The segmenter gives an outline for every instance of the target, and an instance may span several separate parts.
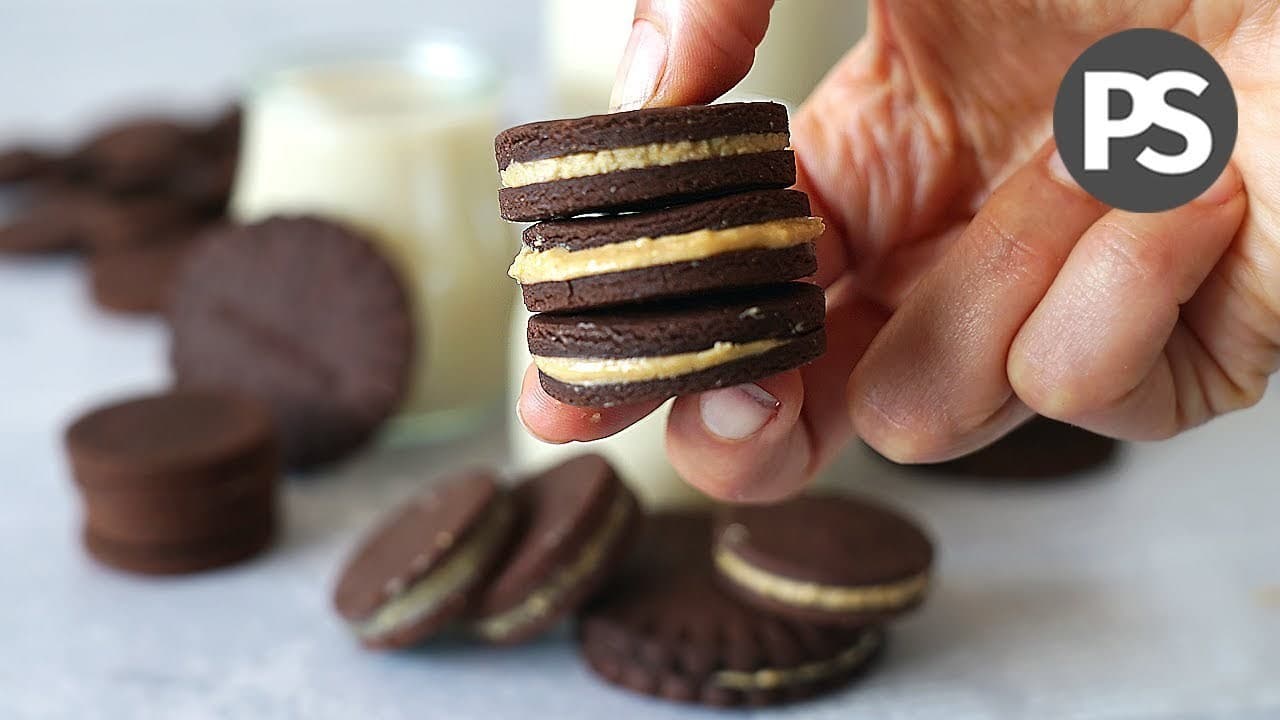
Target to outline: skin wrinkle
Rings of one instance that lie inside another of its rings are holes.
[[[1267,384],[1267,378],[1263,375],[1260,383],[1243,383],[1219,360],[1217,355],[1211,351],[1194,326],[1187,323],[1179,323],[1185,328],[1188,339],[1194,341],[1195,348],[1201,352],[1206,362],[1199,364],[1203,366],[1196,374],[1200,387],[1204,388],[1208,398],[1207,404],[1218,415],[1235,410],[1251,407],[1260,401]],[[1221,393],[1208,392],[1208,388],[1226,386],[1228,398],[1232,399],[1223,404],[1221,400]],[[1210,380],[1204,380],[1205,371],[1212,371],[1213,375]],[[1214,378],[1219,382],[1211,382]]]

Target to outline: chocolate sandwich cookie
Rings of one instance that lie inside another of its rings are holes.
[[[249,398],[224,393],[176,392],[132,399],[98,408],[73,423],[66,432],[66,444],[74,477],[85,507],[83,541],[90,554],[104,564],[130,571],[151,574],[189,573],[229,564],[254,556],[270,543],[276,523],[276,498],[280,467],[276,435],[267,409]]]
[[[886,507],[867,500],[832,495],[801,497],[773,506],[743,506],[727,509],[718,520],[715,532],[714,563],[724,586],[744,601],[768,611],[817,623],[859,625],[893,616],[919,606],[927,593],[933,556],[933,543],[921,528],[910,519]]]
[[[474,630],[482,637],[497,644],[513,644],[530,640],[546,630],[585,601],[611,573],[628,548],[633,526],[640,516],[637,501],[609,464],[597,454],[574,458],[516,486],[511,496],[521,516],[520,528],[500,569],[478,597]]]
[[[275,218],[253,225],[223,226],[204,235],[184,263],[172,292],[169,316],[172,333],[171,361],[179,386],[235,389],[268,401],[281,427],[287,465],[303,470],[339,459],[364,443],[397,410],[408,390],[415,343],[409,298],[397,273],[365,236],[338,224],[314,218]]]
[[[606,681],[639,692],[671,700],[720,706],[777,704],[797,700],[839,688],[869,667],[884,645],[886,635],[880,627],[823,627],[759,611],[729,595],[715,582],[708,557],[711,523],[705,515],[664,514],[648,518],[637,546],[637,558],[624,576],[617,580],[581,615],[578,646],[589,667]]]
[[[786,108],[778,103],[759,102],[646,109],[572,119],[531,123],[506,130],[497,136],[494,147],[502,183],[499,200],[502,216],[508,220],[531,221],[602,211],[651,208],[691,199],[754,189],[790,187],[795,181],[795,161],[790,148]]]
[[[510,538],[516,514],[514,506],[487,471],[470,471],[438,482],[406,503],[364,540],[342,570],[333,597],[334,606],[364,645],[371,648],[402,648],[418,643],[464,613],[470,592],[485,580]]]
[[[817,263],[813,240],[823,232],[823,221],[810,215],[808,198],[795,190],[770,190],[743,193],[650,212],[537,223],[523,231],[523,245],[508,274],[521,284],[525,305],[533,312],[574,310],[794,280],[816,273]]]
[[[661,399],[754,381],[803,365],[821,355],[825,348],[823,291],[807,283],[785,283],[738,293],[646,304],[642,306],[564,315],[546,314],[532,316],[528,324],[528,346],[538,370],[542,387],[554,398],[574,406],[601,407]]]

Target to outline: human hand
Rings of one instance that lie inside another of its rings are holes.
[[[819,242],[819,282],[828,293],[828,353],[815,363],[756,383],[676,399],[668,424],[667,452],[682,477],[713,496],[735,501],[768,502],[796,492],[856,434],[880,452],[899,462],[936,462],[988,444],[1037,413],[1118,438],[1145,440],[1169,437],[1215,416],[1256,403],[1280,361],[1280,131],[1280,3],[1273,0],[1203,0],[1179,1],[1057,0],[1032,4],[976,0],[873,0],[867,35],[835,68],[792,120],[799,184],[829,228]],[[1128,27],[1164,27],[1196,40],[1216,57],[1233,83],[1241,114],[1233,163],[1210,190],[1187,205],[1163,213],[1137,214],[1107,208],[1078,187],[1062,167],[1050,140],[1054,92],[1068,65],[1095,40]],[[626,108],[706,102],[725,92],[745,75],[768,22],[769,0],[640,0],[630,44],[615,88],[614,105]],[[652,411],[656,405],[590,410],[563,405],[543,393],[531,367],[518,405],[529,431],[550,443],[597,439],[615,433]]]

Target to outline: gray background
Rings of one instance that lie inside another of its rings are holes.
[[[0,0],[0,132],[32,132],[64,137],[101,114],[142,102],[162,107],[208,108],[231,94],[271,58],[354,38],[407,38],[420,29],[455,28],[468,33],[513,71],[511,87],[522,99],[537,99],[536,84],[540,78],[535,58],[540,48],[539,2],[515,0]],[[533,114],[516,102],[516,115]]]
[[[255,718],[558,719],[727,717],[639,699],[600,685],[581,667],[563,635],[510,653],[450,642],[396,657],[359,651],[327,606],[332,574],[353,540],[383,508],[419,487],[425,477],[469,459],[502,457],[496,440],[452,449],[374,453],[324,478],[287,486],[288,517],[279,548],[260,561],[222,573],[155,583],[123,576],[93,566],[76,547],[77,508],[59,445],[59,431],[77,411],[108,396],[163,384],[165,335],[158,323],[107,316],[93,309],[74,261],[0,262],[0,685],[0,718]],[[907,507],[930,526],[940,546],[937,589],[924,611],[896,626],[885,662],[857,687],[818,702],[743,716],[878,720],[998,718],[1259,720],[1280,717],[1280,487],[1279,392],[1259,406],[1164,444],[1135,446],[1107,471],[1067,482],[980,484],[922,478],[872,462],[855,447],[832,473],[834,479]],[[395,33],[439,19],[486,32],[486,42],[509,57],[525,57],[537,27],[534,2],[435,2],[303,0],[0,0],[0,130],[67,133],[113,104],[141,97],[193,106],[211,104],[282,43],[360,32]],[[537,75],[527,62],[517,84]]]

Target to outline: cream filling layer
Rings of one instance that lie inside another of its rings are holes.
[[[559,603],[565,595],[576,588],[598,568],[606,555],[619,539],[633,510],[633,503],[628,491],[620,490],[608,509],[604,522],[571,561],[557,569],[548,580],[517,605],[479,621],[475,628],[480,635],[491,640],[500,640],[532,622],[543,617]]]
[[[745,154],[784,150],[789,146],[789,136],[785,133],[753,133],[718,137],[700,140],[684,140],[569,154],[562,156],[522,162],[514,160],[499,172],[503,186],[508,188],[597,175],[627,170],[672,165],[679,163]]]
[[[693,373],[736,360],[761,354],[786,344],[787,340],[769,339],[744,343],[718,342],[706,350],[662,356],[623,358],[586,358],[533,356],[533,361],[540,371],[554,379],[567,384],[578,385],[619,384],[665,379]]]
[[[923,596],[929,584],[928,572],[923,572],[900,581],[878,585],[854,587],[835,586],[794,580],[760,569],[748,563],[730,549],[718,547],[714,554],[715,563],[721,572],[733,582],[757,595],[790,605],[833,612],[870,612],[900,608]]]
[[[752,671],[721,670],[713,675],[712,682],[719,687],[743,691],[775,689],[822,681],[860,666],[880,647],[882,640],[878,631],[868,631],[861,634],[855,643],[831,658],[802,664],[792,668],[781,669],[769,668]]]
[[[368,618],[351,623],[358,637],[372,639],[382,637],[410,626],[428,615],[473,580],[481,565],[497,551],[499,546],[505,539],[514,515],[513,508],[508,500],[502,498],[485,516],[462,548],[457,548],[443,564],[384,603]]]
[[[545,282],[566,281],[584,277],[704,259],[724,253],[757,249],[782,249],[809,242],[821,235],[824,229],[823,220],[815,217],[793,217],[721,229],[702,229],[685,233],[640,238],[579,250],[570,250],[560,247],[536,250],[524,245],[510,268],[508,275],[524,285]]]

